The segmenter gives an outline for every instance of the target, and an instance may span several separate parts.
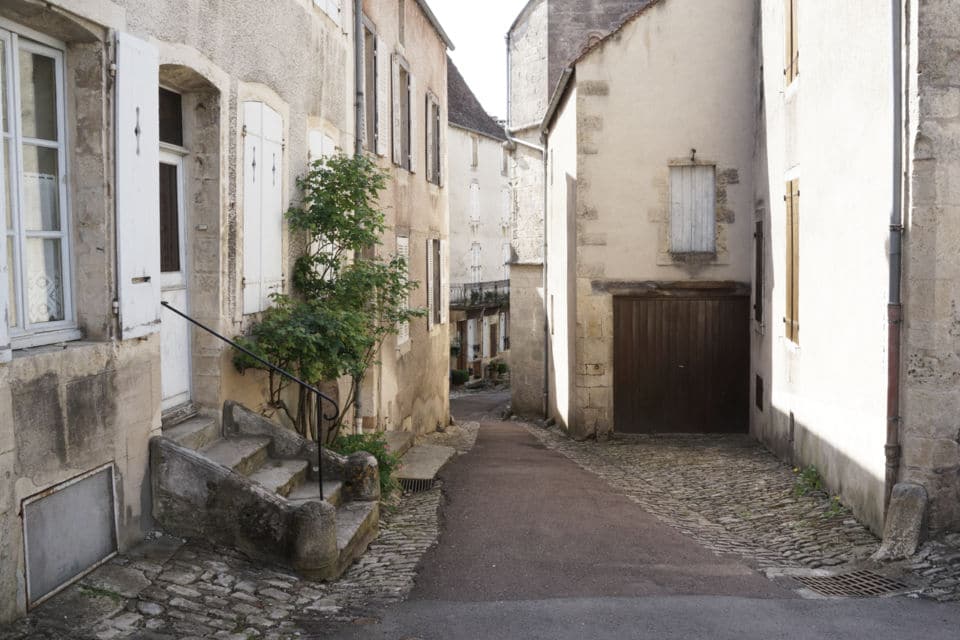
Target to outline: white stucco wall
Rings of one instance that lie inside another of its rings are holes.
[[[509,202],[509,178],[502,170],[503,150],[502,141],[451,124],[448,128],[448,185],[450,208],[450,284],[474,283],[476,275],[473,268],[472,245],[476,242],[480,247],[479,282],[509,280],[509,256],[504,256],[504,244],[509,249],[511,233]],[[473,140],[477,141],[477,165],[473,166]]]
[[[860,2],[830,3],[800,2],[799,11],[800,78],[784,88],[784,2],[771,0],[762,2],[760,50],[763,64],[763,101],[760,125],[766,150],[756,168],[756,199],[766,234],[764,323],[754,323],[754,366],[767,388],[763,411],[752,408],[752,433],[800,465],[815,464],[830,489],[877,531],[882,527],[886,381],[887,246],[892,172],[890,13],[888,3]],[[785,180],[800,179],[799,347],[785,338]],[[789,423],[793,413],[795,426],[791,439]]]

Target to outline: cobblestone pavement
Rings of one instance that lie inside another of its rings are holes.
[[[362,624],[388,604],[403,598],[411,591],[419,559],[437,541],[441,486],[428,491],[404,495],[381,507],[380,534],[363,557],[338,581],[323,584],[304,580],[292,573],[251,562],[238,552],[157,534],[135,550],[117,557],[36,609],[30,616],[8,627],[0,627],[0,640],[43,639],[54,640],[135,638],[145,640],[216,638],[238,640],[318,637],[344,624]],[[473,447],[480,424],[471,421],[418,440],[456,447],[461,454]]]
[[[789,574],[795,570],[829,570],[830,574],[865,568],[902,580],[922,596],[944,601],[960,601],[960,533],[924,545],[910,561],[880,565],[870,560],[880,541],[839,503],[821,491],[797,496],[798,474],[749,436],[619,436],[606,441],[573,442],[556,428],[546,429],[526,424],[527,429],[546,446],[565,455],[585,469],[596,474],[654,516],[718,554],[736,554],[770,575]]]

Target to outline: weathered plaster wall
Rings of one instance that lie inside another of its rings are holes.
[[[568,429],[576,405],[574,397],[576,320],[577,310],[576,273],[577,269],[576,228],[577,222],[576,211],[578,168],[578,116],[577,112],[578,92],[574,86],[570,91],[554,120],[550,131],[548,151],[546,207],[547,258],[546,263],[548,335],[549,347],[549,413],[563,429]]]
[[[509,259],[505,260],[504,243],[509,248],[511,233],[509,198],[509,179],[502,171],[503,149],[501,141],[452,125],[448,129],[448,187],[450,206],[450,284],[504,280],[509,279]],[[480,273],[474,274],[471,248],[475,242],[480,246]],[[477,166],[473,166],[473,140],[478,141]]]
[[[576,66],[576,98],[577,182],[575,226],[576,265],[575,372],[570,393],[575,407],[569,428],[577,438],[611,431],[613,423],[613,299],[602,287],[603,283],[622,281],[750,281],[750,243],[753,207],[752,168],[754,124],[752,110],[754,52],[750,43],[754,8],[750,0],[707,6],[692,0],[669,0],[653,6],[582,59]],[[693,260],[669,254],[669,169],[671,162],[688,162],[693,148],[698,162],[716,165],[716,255]],[[550,161],[563,166],[567,161],[554,158]]]
[[[754,370],[766,383],[762,409],[752,408],[751,432],[797,465],[816,464],[828,487],[876,531],[882,529],[886,382],[887,247],[892,171],[890,12],[888,3],[799,3],[800,78],[784,87],[784,2],[761,2],[762,103],[758,103],[765,148],[755,171],[757,205],[765,224],[766,257],[763,324],[754,323]],[[785,181],[799,178],[799,346],[785,337],[786,293]]]
[[[900,480],[922,483],[929,495],[928,523],[933,533],[960,529],[960,430],[956,417],[960,411],[957,381],[960,376],[960,287],[960,259],[956,250],[960,241],[960,75],[958,71],[957,34],[960,30],[960,3],[956,0],[923,0],[907,2],[912,20],[907,29],[912,45],[908,60],[907,78],[909,85],[908,200],[902,289],[905,317],[902,350],[902,459]]]
[[[510,317],[511,348],[510,353],[511,379],[511,409],[517,415],[532,417],[544,415],[544,362],[545,354],[543,268],[542,264],[526,264],[516,263],[511,266]]]
[[[387,234],[380,252],[391,255],[396,252],[396,235],[408,236],[410,251],[410,277],[421,284],[411,295],[411,307],[427,308],[427,240],[432,239],[448,240],[448,145],[446,56],[445,45],[415,2],[405,2],[404,41],[399,38],[398,2],[364,2],[364,11],[387,46],[381,55],[400,54],[405,58],[414,77],[417,95],[411,100],[415,164],[413,172],[393,165],[389,153],[379,159],[380,165],[389,172],[388,188],[381,195],[380,204],[386,213],[388,226],[394,231]],[[428,432],[449,421],[449,323],[434,324],[429,330],[426,318],[417,318],[410,322],[410,340],[398,348],[395,339],[390,338],[382,346],[379,369],[366,377],[363,413],[365,428],[377,425],[380,429]],[[441,187],[428,182],[425,173],[424,96],[427,90],[438,98],[441,111]]]

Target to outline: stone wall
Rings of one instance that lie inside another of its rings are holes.
[[[528,264],[516,263],[511,266],[510,319],[510,331],[511,347],[510,352],[512,411],[518,415],[531,417],[543,415],[544,367],[545,360],[544,325],[543,268],[541,264]]]
[[[960,375],[960,295],[960,258],[956,250],[960,236],[960,76],[957,72],[956,36],[960,28],[960,3],[956,0],[917,0],[908,2],[913,20],[908,26],[909,40],[913,43],[908,56],[907,80],[909,89],[908,185],[902,291],[905,317],[902,347],[902,455],[900,480],[922,484],[929,495],[928,523],[932,533],[960,529],[960,430],[956,418],[960,410],[957,380]]]

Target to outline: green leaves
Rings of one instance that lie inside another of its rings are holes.
[[[357,381],[374,362],[384,338],[397,332],[399,324],[424,315],[424,310],[408,308],[409,295],[419,284],[408,279],[407,263],[402,256],[377,257],[382,235],[387,231],[385,217],[378,207],[378,195],[386,186],[387,174],[367,157],[340,154],[314,161],[306,175],[296,181],[301,192],[301,205],[290,208],[286,214],[292,231],[301,235],[307,250],[296,260],[292,279],[293,295],[274,295],[274,306],[264,312],[248,337],[240,338],[242,344],[265,359],[314,384],[348,375]],[[271,376],[271,399],[280,405],[280,392],[289,382],[277,376]],[[261,368],[258,362],[239,352],[233,360],[237,369]],[[343,408],[353,405],[358,390],[354,384]],[[304,407],[298,407],[295,424],[305,425]]]

